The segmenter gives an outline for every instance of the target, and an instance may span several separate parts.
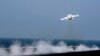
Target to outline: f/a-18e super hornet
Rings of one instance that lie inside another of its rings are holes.
[[[79,16],[79,14],[69,14],[64,17],[59,20],[72,20]]]

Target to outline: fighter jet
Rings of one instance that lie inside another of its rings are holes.
[[[64,17],[59,20],[72,20],[79,16],[79,14],[73,15],[75,14],[69,14]]]

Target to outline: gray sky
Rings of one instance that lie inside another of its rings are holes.
[[[0,37],[3,38],[7,37],[16,38],[54,38],[71,39],[79,39],[96,40],[100,40],[100,8],[100,1],[98,0],[0,0]],[[69,13],[80,14],[80,16],[75,20],[68,22],[70,21],[60,21],[60,18],[64,17],[64,16]]]

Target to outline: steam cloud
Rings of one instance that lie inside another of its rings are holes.
[[[47,54],[50,53],[48,54],[53,53],[62,53],[67,52],[65,53],[70,52],[84,51],[98,50],[99,50],[99,47],[96,46],[90,47],[80,44],[79,46],[69,46],[67,45],[62,41],[57,44],[59,45],[53,45],[50,43],[46,41],[40,41],[34,45],[29,45],[22,47],[24,46],[22,46],[18,43],[11,45],[8,49],[10,50],[8,51],[4,48],[0,48],[0,56],[14,56],[27,55],[41,54]],[[74,47],[76,48],[74,49],[73,47]]]

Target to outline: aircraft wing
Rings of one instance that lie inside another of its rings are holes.
[[[68,20],[68,17],[63,17],[65,18],[61,18],[60,20]]]
[[[73,18],[80,16],[78,14],[76,15],[72,15]]]

